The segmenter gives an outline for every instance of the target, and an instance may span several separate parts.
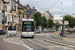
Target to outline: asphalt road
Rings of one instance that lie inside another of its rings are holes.
[[[49,50],[46,48],[44,48],[33,43],[32,43],[29,41],[25,39],[22,39],[23,42],[27,45],[35,50]]]
[[[51,48],[51,50],[57,49],[55,50],[73,50],[75,49],[64,46],[60,46],[55,44],[49,43],[44,41],[44,39],[49,39],[47,40],[51,39],[55,40],[49,36],[51,35],[49,34],[35,34],[35,35],[34,39],[31,39],[33,42],[28,41],[28,38],[24,39],[26,38],[23,38],[22,41],[27,45],[35,50],[44,50],[42,49],[46,50],[50,50],[50,49],[47,48]],[[37,43],[41,44],[42,45],[34,44]],[[46,46],[47,47],[43,47],[42,44]],[[54,39],[57,40],[59,39]],[[34,43],[34,41],[35,41],[35,42]],[[53,48],[54,48],[54,49],[53,49]]]
[[[14,44],[13,44],[3,41],[4,36],[0,36],[0,50],[28,50],[28,49],[22,46],[21,46]]]

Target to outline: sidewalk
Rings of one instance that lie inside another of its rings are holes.
[[[19,31],[18,30],[17,37],[15,36],[6,38],[6,35],[4,39],[3,37],[3,41],[8,42],[14,44],[19,45],[23,47],[27,50],[33,50],[33,49],[23,43],[21,39],[21,32]]]
[[[25,50],[29,50],[28,46],[23,43],[20,38],[3,38],[3,41],[8,42],[7,44],[10,44],[10,47],[12,47],[13,46],[13,48],[16,50],[16,48],[19,50],[19,48],[23,50],[25,49]],[[14,44],[14,45],[11,45]],[[9,46],[7,45],[7,46]],[[15,45],[16,44],[16,45]],[[19,47],[19,48],[18,47]]]
[[[62,40],[71,41],[75,41],[75,34],[74,33],[69,35],[68,33],[67,36],[68,37],[61,37],[59,36],[59,32],[56,32],[56,35],[52,34],[51,37]]]
[[[20,38],[3,38],[4,41],[16,44],[23,45],[23,43],[22,43]]]
[[[15,43],[22,45],[24,44],[21,42],[21,38],[20,31],[18,31],[17,36],[18,37],[14,36],[13,36],[6,38],[6,35],[4,39],[3,37],[3,40],[8,42]]]

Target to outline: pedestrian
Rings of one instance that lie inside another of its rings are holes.
[[[63,31],[61,31],[61,34],[63,38]]]
[[[60,37],[63,37],[63,31],[61,31],[60,35],[59,33]]]

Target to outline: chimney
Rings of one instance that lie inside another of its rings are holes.
[[[17,0],[18,4],[20,0]]]
[[[47,13],[49,13],[49,10],[47,10]]]
[[[32,8],[35,9],[35,7]]]
[[[29,4],[28,4],[24,7],[29,7]]]

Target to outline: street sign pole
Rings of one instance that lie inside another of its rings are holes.
[[[17,37],[18,29],[18,25],[16,23],[16,39]]]
[[[65,38],[65,25],[63,25],[63,30],[64,36]]]
[[[55,26],[55,30],[54,35],[56,35],[56,24]]]
[[[8,25],[7,28],[6,38],[8,38]]]
[[[16,37],[17,39],[18,29],[18,22],[17,20],[16,27]]]

